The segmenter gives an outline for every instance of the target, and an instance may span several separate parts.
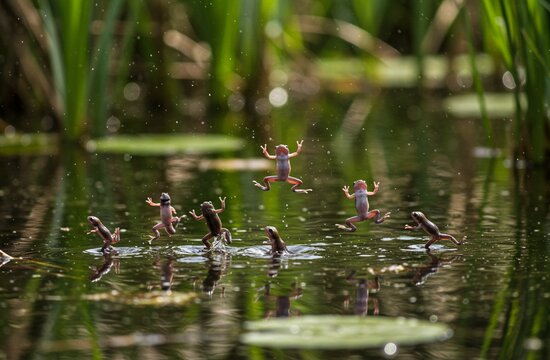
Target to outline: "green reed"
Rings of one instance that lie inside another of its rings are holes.
[[[109,61],[114,44],[113,30],[124,0],[118,0],[112,1],[107,4],[103,2],[95,3],[91,1],[81,1],[61,0],[53,2],[48,0],[39,0],[38,5],[42,18],[49,46],[48,50],[54,87],[61,101],[64,116],[61,120],[61,132],[65,140],[76,141],[85,133],[88,122],[92,120],[95,135],[101,135],[105,127],[106,109],[106,87],[109,74]],[[100,18],[103,5],[107,6],[100,37],[95,41],[91,38],[90,33],[92,22]]]
[[[546,150],[550,142],[550,138],[547,134],[548,122],[547,114],[550,66],[550,55],[548,51],[550,44],[550,39],[547,34],[550,24],[548,17],[550,7],[546,1],[531,0],[519,1],[488,0],[482,2],[483,16],[483,29],[485,33],[485,44],[488,49],[492,50],[499,56],[513,78],[516,109],[513,134],[515,142],[514,159],[523,158],[536,164],[543,164],[547,157]],[[520,100],[521,94],[525,94],[527,101],[524,110]]]

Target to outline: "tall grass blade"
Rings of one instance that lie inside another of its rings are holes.
[[[113,34],[115,25],[122,8],[124,0],[113,0],[109,2],[105,20],[104,21],[97,47],[93,52],[97,55],[92,59],[92,63],[90,75],[89,92],[92,107],[90,109],[92,121],[92,134],[95,138],[105,134],[105,122],[107,115],[107,84],[109,76],[109,61],[114,41]]]
[[[484,91],[480,76],[476,63],[476,53],[474,47],[474,43],[469,16],[466,8],[463,8],[462,15],[466,36],[468,40],[469,60],[472,72],[473,80],[480,107],[482,121],[488,143],[494,147],[493,132],[490,120],[488,115],[484,92]]]
[[[64,63],[60,40],[56,27],[53,13],[49,3],[47,0],[39,0],[38,3],[42,11],[40,11],[44,24],[48,41],[49,47],[48,55],[50,59],[54,84],[57,94],[55,94],[59,99],[64,112],[67,107],[67,102],[65,84],[65,78]]]

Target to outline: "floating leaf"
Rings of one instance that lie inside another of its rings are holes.
[[[58,149],[57,142],[58,144],[58,136],[50,134],[14,134],[7,136],[0,136],[0,155],[15,155],[13,154],[21,155],[25,154],[34,155],[39,154],[43,155],[48,154],[55,154]]]
[[[106,301],[125,304],[127,305],[144,306],[158,306],[181,305],[189,303],[192,300],[196,298],[197,294],[193,292],[175,292],[157,291],[135,294],[123,294],[116,291],[109,292],[83,295],[82,299],[90,301]]]
[[[244,325],[247,331],[241,338],[242,342],[251,345],[282,348],[317,349],[350,349],[376,347],[381,347],[388,343],[393,343],[399,345],[412,345],[445,340],[451,337],[452,331],[443,324],[434,323],[414,319],[382,317],[328,316],[304,316],[302,317],[271,319],[248,322]]]
[[[122,135],[114,137],[91,140],[86,143],[87,150],[91,152],[106,153],[118,153],[140,155],[166,155],[178,153],[191,154],[238,150],[244,145],[241,139],[223,135],[195,134],[175,134],[169,135],[159,134],[157,135]]]
[[[481,109],[477,95],[472,93],[473,94],[468,94],[452,96],[445,99],[444,104],[445,109],[450,112],[453,116],[460,117],[481,117]],[[510,117],[514,115],[515,111],[515,101],[512,93],[485,93],[484,95],[487,109],[487,113],[490,118],[495,118]]]

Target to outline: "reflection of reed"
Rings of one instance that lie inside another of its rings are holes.
[[[49,220],[48,211],[51,208],[52,200],[59,196],[59,191],[61,184],[61,180],[63,168],[57,165],[53,171],[47,168],[41,170],[45,173],[53,173],[53,176],[47,178],[48,182],[42,187],[43,191],[41,195],[35,195],[36,201],[27,217],[27,222],[21,228],[21,236],[17,241],[11,242],[10,252],[14,254],[26,254],[40,236],[40,232],[44,229],[44,224]],[[44,167],[48,167],[52,164],[47,163]]]

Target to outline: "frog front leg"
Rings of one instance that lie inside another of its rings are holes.
[[[278,181],[278,176],[265,176],[263,180],[265,186],[262,185],[258,182],[254,180],[253,182],[255,186],[260,188],[261,190],[265,191],[269,191],[270,189],[270,183]]]
[[[313,190],[311,189],[296,189],[304,183],[299,179],[291,176],[288,176],[287,180],[286,181],[295,186],[292,186],[291,190],[298,193],[307,193]]]
[[[390,211],[382,216],[380,210],[376,209],[373,210],[369,211],[369,212],[367,215],[367,219],[375,218],[374,219],[375,224],[381,224],[386,218],[390,217],[391,213]]]
[[[345,230],[351,232],[353,232],[357,230],[357,228],[353,223],[362,221],[365,219],[359,216],[354,216],[354,217],[347,218],[345,222],[347,226],[339,224],[336,224],[336,226],[340,229]]]

